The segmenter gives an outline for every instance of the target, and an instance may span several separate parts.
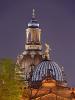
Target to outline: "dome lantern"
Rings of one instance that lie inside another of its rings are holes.
[[[28,24],[28,27],[31,28],[39,28],[39,24],[37,20],[36,21],[35,9],[33,9],[32,16],[32,18]]]
[[[26,42],[25,49],[28,50],[36,50],[34,49],[38,50],[42,50],[41,39],[41,28],[40,30],[39,25],[38,20],[37,22],[35,15],[36,17],[35,13],[35,9],[33,9],[32,16],[32,18],[28,24],[28,28],[26,30]]]

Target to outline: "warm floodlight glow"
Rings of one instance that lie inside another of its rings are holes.
[[[56,86],[56,81],[51,79],[52,80],[49,79],[47,80],[43,80],[42,85],[44,87],[48,87],[52,88]]]

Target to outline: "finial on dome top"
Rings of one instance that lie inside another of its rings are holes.
[[[32,14],[32,18],[35,18],[35,9],[33,9]]]

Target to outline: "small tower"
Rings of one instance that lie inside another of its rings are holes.
[[[25,49],[28,50],[42,50],[41,39],[41,29],[39,28],[39,24],[37,20],[36,21],[35,10],[34,8],[32,14],[32,19],[31,20],[28,24],[28,28],[26,30],[26,40]]]

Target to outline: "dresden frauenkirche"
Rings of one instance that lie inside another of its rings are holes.
[[[17,72],[18,74],[22,79],[25,83],[26,86],[24,88],[23,94],[21,98],[21,100],[75,100],[75,89],[71,87],[68,86],[67,80],[66,80],[63,66],[58,65],[55,61],[51,59],[51,50],[48,44],[46,42],[45,44],[45,48],[43,47],[41,39],[41,30],[39,26],[39,24],[36,18],[35,14],[35,10],[33,9],[32,17],[28,25],[26,30],[25,49],[21,54],[17,56],[17,60],[16,64],[19,65],[21,71]],[[28,91],[29,97],[29,99],[27,99],[26,95],[25,97],[26,91]]]

